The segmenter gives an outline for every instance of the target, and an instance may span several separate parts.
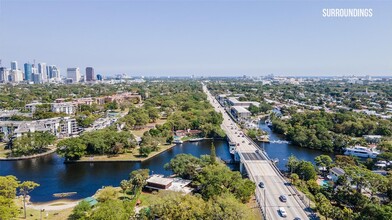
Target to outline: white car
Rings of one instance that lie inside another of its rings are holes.
[[[282,217],[287,217],[287,214],[284,208],[283,207],[279,207],[279,212]]]

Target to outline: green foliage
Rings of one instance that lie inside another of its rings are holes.
[[[302,160],[303,161],[299,161],[295,156],[291,155],[288,159],[288,161],[286,165],[286,167],[288,167],[291,173],[296,173],[299,177],[299,178],[304,180],[306,181],[315,179],[317,175],[315,168],[311,162]]]
[[[93,211],[89,219],[96,220],[129,220],[133,215],[134,217],[134,211],[130,207],[129,202],[116,200],[109,200],[107,201],[99,204]]]
[[[118,193],[116,189],[115,188],[111,186],[107,186],[99,192],[97,199],[100,202],[105,202],[107,201],[116,199],[118,197]]]
[[[328,152],[339,152],[349,143],[350,137],[361,137],[364,135],[375,134],[388,136],[392,136],[392,122],[374,117],[367,116],[350,112],[344,113],[327,113],[323,111],[316,112],[314,111],[308,111],[306,112],[293,114],[291,119],[286,122],[275,117],[273,120],[273,130],[278,133],[285,134],[288,139],[298,146],[321,150]]]
[[[19,211],[18,207],[16,205],[13,200],[16,196],[16,192],[19,185],[19,183],[16,177],[14,176],[0,176],[0,219],[11,219],[15,218]]]
[[[88,216],[89,218],[88,214],[92,209],[89,203],[89,202],[82,200],[83,201],[79,202],[77,206],[75,206],[73,210],[71,215],[69,216],[69,220],[85,220],[89,219]]]
[[[138,219],[154,219],[157,217],[160,219],[204,219],[208,220],[219,219],[250,219],[251,210],[245,205],[240,203],[230,194],[225,194],[212,199],[208,201],[206,201],[198,197],[190,195],[182,195],[178,193],[161,191],[158,196],[159,199],[155,200],[150,206],[141,210]]]
[[[255,184],[248,179],[242,179],[241,174],[238,172],[231,171],[228,167],[222,164],[217,164],[213,165],[208,165],[203,168],[201,172],[197,175],[195,184],[197,185],[204,200],[208,200],[216,196],[222,195],[226,193],[230,193],[234,195],[238,200],[244,203],[248,202],[255,189]]]
[[[170,162],[164,165],[164,168],[171,171],[176,174],[183,178],[188,179],[193,179],[197,175],[199,168],[200,170],[202,166],[202,162],[200,159],[195,157],[190,154],[177,154],[175,157],[170,160]]]
[[[46,147],[47,147],[52,144],[53,144],[56,138],[55,136],[48,132],[36,132],[32,133],[28,133],[22,136],[17,138],[12,141],[12,155],[14,156],[31,155],[44,152]]]
[[[216,152],[214,144],[212,142],[210,150],[211,151],[210,156],[210,160],[211,164],[215,164],[216,162]]]
[[[135,143],[134,137],[131,133],[124,131],[118,131],[108,129],[104,129],[90,132],[85,132],[79,137],[71,138],[62,140],[57,144],[58,148],[57,153],[64,157],[68,160],[76,160],[83,156],[87,154],[118,154],[123,153],[125,148],[132,148],[136,146],[136,141]]]
[[[322,167],[326,167],[329,171],[329,169],[331,166],[333,161],[330,156],[326,155],[322,155],[315,157],[315,162],[317,166]]]

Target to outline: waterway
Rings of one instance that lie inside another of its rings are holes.
[[[278,159],[277,167],[281,170],[288,170],[285,166],[287,164],[287,160],[289,156],[293,155],[301,160],[310,161],[314,164],[314,158],[322,154],[326,154],[332,156],[334,155],[320,151],[307,148],[302,148],[291,144],[286,142],[280,143],[263,143],[259,142],[259,146],[262,148],[264,147],[268,155],[272,159]],[[285,140],[283,136],[272,132],[270,128],[264,123],[260,123],[259,128],[267,132],[269,136],[270,141],[275,141],[279,140],[283,141]]]
[[[141,162],[116,162],[94,163],[80,163],[64,164],[64,159],[55,154],[33,159],[16,161],[0,161],[0,175],[15,175],[20,181],[29,180],[39,183],[40,187],[37,188],[30,193],[32,202],[46,202],[56,199],[53,195],[54,193],[69,192],[77,192],[77,194],[66,198],[73,199],[78,199],[87,197],[92,195],[103,186],[118,186],[121,180],[128,178],[131,171],[139,169],[150,169],[151,173],[158,174],[170,175],[171,172],[163,168],[164,164],[169,162],[175,155],[183,153],[190,154],[198,157],[202,155],[210,154],[211,140],[205,140],[198,142],[187,142],[176,146],[148,160]],[[215,140],[214,143],[216,150],[216,155],[224,160],[230,160],[231,157],[227,141],[221,140]],[[234,164],[231,168],[235,169]]]
[[[28,160],[14,161],[0,161],[0,175],[15,175],[20,181],[29,180],[39,183],[41,185],[30,193],[32,202],[45,202],[54,200],[53,194],[64,192],[77,192],[77,194],[67,198],[72,199],[78,199],[87,197],[92,195],[103,186],[118,186],[121,180],[128,178],[131,171],[138,169],[150,169],[151,173],[169,175],[172,173],[163,168],[164,164],[169,162],[175,155],[182,153],[191,154],[195,156],[210,154],[211,140],[204,140],[200,142],[188,142],[176,146],[144,162],[118,162],[96,163],[83,163],[63,164],[64,159],[55,154],[48,155],[43,157]],[[300,159],[314,162],[314,158],[324,152],[303,148],[286,143],[265,143],[264,148],[271,159],[277,158],[279,161],[277,165],[280,170],[286,170],[285,165],[289,156],[293,155]],[[225,160],[231,160],[227,141],[222,140],[214,140],[217,156]],[[283,137],[273,133],[265,124],[260,124],[260,128],[268,132],[270,136],[270,140],[284,140]],[[233,170],[237,168],[233,165],[231,165]],[[263,143],[258,144],[263,147]]]

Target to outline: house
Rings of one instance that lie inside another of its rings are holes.
[[[345,171],[342,169],[338,167],[334,167],[330,169],[330,171],[329,175],[332,181],[336,182],[338,180],[339,176],[341,176],[345,174]]]
[[[191,183],[191,180],[188,180],[180,178],[173,178],[165,177],[162,175],[151,175],[147,180],[147,185],[144,187],[151,190],[167,190],[184,193],[186,194],[192,192],[193,189],[187,186]]]

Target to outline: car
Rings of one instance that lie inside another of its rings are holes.
[[[239,137],[240,137],[240,135],[236,136]]]
[[[265,186],[263,182],[259,182],[258,186],[261,188],[264,188]]]
[[[279,199],[281,200],[279,201],[286,202],[287,202],[287,199],[285,195],[280,195]]]
[[[279,207],[279,212],[282,217],[287,217],[287,214],[284,208],[283,207]]]
[[[295,217],[294,220],[301,220],[301,218],[297,217]]]
[[[256,150],[255,153],[258,154],[259,152],[259,150]]]
[[[251,142],[249,142],[249,145],[251,145]]]
[[[242,141],[242,143],[245,143],[245,141]]]
[[[234,133],[237,134],[237,132]]]

